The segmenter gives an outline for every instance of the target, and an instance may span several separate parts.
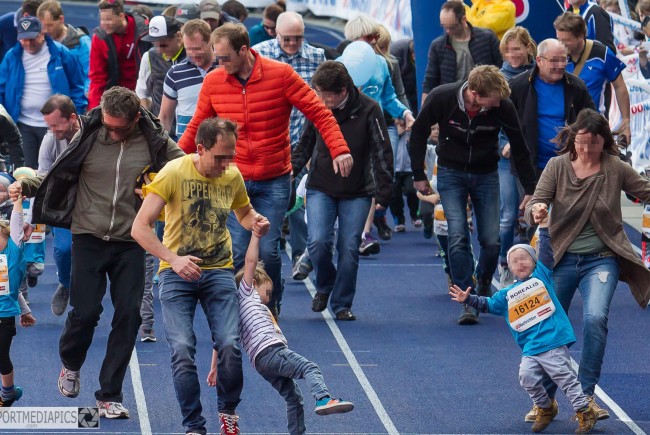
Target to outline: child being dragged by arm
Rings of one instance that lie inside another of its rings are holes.
[[[291,434],[305,433],[304,412],[299,412],[296,407],[302,408],[302,396],[295,379],[305,379],[311,394],[316,402],[315,411],[316,415],[327,415],[352,411],[354,407],[353,403],[333,398],[324,382],[320,369],[317,365],[288,348],[287,341],[270,311],[266,305],[272,292],[272,282],[258,259],[259,247],[259,239],[253,234],[246,255],[244,268],[238,272],[235,278],[238,285],[240,334],[242,346],[247,353],[254,368],[285,398],[287,405],[288,428]],[[208,383],[216,385],[218,376],[216,370],[217,354],[213,353],[211,373],[212,379],[208,376]]]
[[[528,392],[537,409],[536,418],[532,428],[532,432],[540,432],[548,426],[558,413],[557,401],[548,395],[543,385],[542,376],[547,375],[562,389],[574,408],[579,425],[575,433],[587,433],[593,428],[597,420],[597,415],[588,396],[582,392],[582,388],[571,366],[568,348],[576,341],[570,322],[555,294],[552,270],[554,263],[548,228],[548,216],[545,211],[544,218],[540,223],[539,260],[532,246],[522,244],[514,245],[507,253],[508,266],[515,277],[515,283],[500,290],[491,297],[470,295],[470,287],[464,291],[454,284],[448,292],[454,301],[467,304],[481,312],[487,312],[505,317],[513,337],[522,350],[519,378],[521,386]],[[535,204],[542,209],[547,207],[543,204]]]

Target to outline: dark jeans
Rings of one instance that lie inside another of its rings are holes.
[[[273,386],[286,401],[288,428],[290,435],[304,434],[306,430],[304,420],[303,398],[299,387],[294,379],[305,379],[311,394],[316,401],[329,396],[329,392],[325,384],[319,366],[284,346],[272,346],[261,351],[256,358],[255,367],[259,374]]]
[[[53,236],[53,255],[57,270],[58,280],[61,285],[68,289],[70,288],[71,258],[72,235],[69,229],[61,228],[52,228]]]
[[[281,231],[290,197],[290,175],[287,174],[273,179],[261,181],[245,181],[245,186],[252,205],[255,210],[269,220],[270,226],[268,234],[260,240],[259,258],[264,262],[265,269],[273,283],[273,290],[269,307],[280,306],[282,298],[283,288],[281,269],[282,263],[279,246]],[[235,270],[239,270],[244,264],[245,255],[250,241],[251,233],[242,227],[238,222],[233,212],[228,215],[227,226],[232,238],[233,258]]]
[[[24,160],[24,165],[38,170],[38,157],[41,144],[43,138],[47,132],[47,127],[37,127],[31,126],[21,123],[16,123],[22,137]],[[18,167],[17,163],[15,167]]]
[[[476,221],[476,226],[480,249],[476,275],[479,280],[491,280],[496,268],[500,249],[499,230],[499,179],[497,171],[485,174],[473,174],[438,166],[438,187],[448,224],[449,260],[453,282],[463,289],[475,286],[472,280],[474,268],[471,246],[471,242],[467,217],[467,201],[469,196],[473,204]]]
[[[13,372],[13,366],[10,357],[10,351],[12,340],[16,333],[15,317],[0,317],[0,375],[7,375]]]
[[[405,196],[411,220],[415,220],[418,219],[418,214],[419,202],[413,184],[413,176],[411,172],[396,172],[394,178],[391,202],[389,205],[391,213],[395,221],[395,224],[405,224],[404,201],[403,196]]]
[[[233,414],[239,402],[243,384],[242,362],[238,328],[239,317],[237,293],[233,269],[223,269],[203,270],[200,279],[195,282],[185,281],[171,269],[164,269],[159,276],[160,299],[162,307],[162,315],[167,339],[171,352],[172,373],[174,386],[183,417],[183,425],[189,431],[205,432],[206,419],[202,415],[202,406],[200,398],[200,384],[195,363],[196,339],[193,322],[197,304],[200,304],[209,324],[214,349],[218,352],[217,373],[217,411]]]
[[[70,304],[73,309],[69,311],[59,343],[59,351],[62,363],[68,369],[77,371],[81,369],[92,341],[94,332],[103,309],[102,302],[107,286],[107,276],[110,281],[110,293],[114,311],[106,352],[99,376],[100,389],[95,392],[96,399],[103,401],[123,402],[122,385],[135,343],[141,321],[140,310],[144,287],[145,251],[135,242],[104,241],[90,234],[72,234],[72,275],[70,293]]]
[[[310,259],[313,263],[315,274],[315,285],[318,293],[331,294],[330,305],[335,314],[345,309],[351,309],[356,290],[357,276],[359,261],[359,247],[363,230],[371,206],[371,197],[347,198],[336,198],[314,189],[307,189],[308,238],[308,250]],[[335,223],[338,218],[338,233],[336,237],[337,262],[335,267],[333,255],[335,239]]]

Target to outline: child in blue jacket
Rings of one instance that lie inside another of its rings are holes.
[[[508,266],[515,277],[515,283],[502,289],[489,298],[470,294],[470,288],[464,291],[454,284],[449,290],[452,300],[466,304],[482,312],[487,312],[505,317],[513,337],[522,350],[522,357],[519,373],[520,384],[528,393],[538,409],[532,431],[539,432],[545,429],[558,413],[557,401],[550,399],[542,383],[542,377],[545,372],[562,389],[574,408],[579,425],[575,433],[589,433],[597,421],[597,414],[588,396],[584,394],[576,375],[572,370],[568,348],[576,341],[573,329],[555,294],[552,270],[554,262],[546,218],[540,225],[539,252],[539,261],[534,249],[530,245],[520,244],[514,245],[507,253]]]
[[[22,250],[23,226],[23,216],[22,201],[16,200],[14,206],[10,221],[10,228],[4,221],[0,223],[0,377],[1,381],[0,396],[0,407],[9,407],[22,396],[22,389],[14,385],[14,374],[13,367],[10,357],[10,349],[13,337],[16,333],[15,317],[20,315],[20,324],[25,327],[34,325],[35,321],[20,294],[19,289],[25,273],[26,266]]]

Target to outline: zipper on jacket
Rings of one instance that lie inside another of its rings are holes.
[[[253,163],[251,167],[253,174],[250,174],[251,180],[255,171],[254,156],[251,141],[251,137],[249,125],[249,120],[247,102],[246,89],[243,85],[242,93],[244,101],[244,112],[246,128],[249,159],[249,161]],[[250,76],[249,79],[250,81]]]
[[[472,147],[470,142],[471,132],[471,124],[472,120],[465,110],[464,112],[468,119],[467,139],[467,143],[469,148],[469,156],[467,164],[465,167],[465,172],[467,172],[470,164],[471,164],[472,152]]]
[[[102,239],[106,241],[110,240],[110,234],[113,228],[115,219],[116,208],[116,204],[118,193],[119,187],[120,171],[120,167],[121,159],[123,154],[125,141],[121,141],[120,150],[117,161],[116,165],[115,186],[112,204],[111,219],[110,224],[108,230],[106,234]]]

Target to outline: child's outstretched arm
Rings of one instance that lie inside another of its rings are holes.
[[[245,257],[245,261],[243,278],[248,286],[253,286],[253,281],[256,269],[258,264],[259,254],[259,238],[252,233],[251,236],[249,246]]]
[[[12,240],[16,245],[20,245],[23,239],[23,228],[24,220],[22,202],[22,198],[20,198],[14,202],[10,220],[10,236]]]
[[[553,252],[551,244],[550,235],[548,227],[548,215],[539,223],[539,244],[538,261],[540,262],[550,270],[552,270],[554,266],[554,261]]]
[[[481,312],[488,312],[488,308],[487,297],[470,294],[471,288],[469,287],[464,291],[455,284],[449,288],[449,293],[453,301],[466,304],[476,309]]]

